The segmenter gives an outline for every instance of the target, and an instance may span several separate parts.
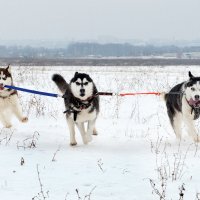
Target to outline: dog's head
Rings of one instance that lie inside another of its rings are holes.
[[[186,98],[189,102],[191,104],[199,104],[200,106],[200,77],[197,77],[193,76],[191,72],[189,70],[189,80],[185,85],[185,92]]]
[[[4,90],[4,85],[12,85],[12,80],[11,71],[11,67],[9,66],[6,68],[0,68],[0,92]]]
[[[70,83],[71,90],[74,96],[79,99],[84,100],[86,100],[93,95],[94,89],[94,85],[93,81],[88,74],[82,73],[80,73],[76,72]]]

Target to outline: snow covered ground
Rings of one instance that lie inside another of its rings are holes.
[[[92,143],[83,146],[79,133],[77,131],[78,146],[74,147],[69,146],[69,134],[65,118],[63,114],[64,109],[63,100],[49,97],[38,96],[20,92],[20,98],[23,105],[24,112],[29,118],[29,122],[21,125],[17,120],[13,119],[14,128],[10,129],[1,128],[0,133],[0,199],[5,200],[19,199],[24,200],[32,199],[70,200],[145,200],[167,199],[171,200],[188,199],[200,200],[200,157],[199,144],[195,144],[186,134],[182,142],[176,140],[168,119],[164,102],[157,96],[105,97],[101,96],[101,109],[97,123],[98,136],[94,136]],[[174,84],[187,80],[189,69],[195,74],[200,76],[200,70],[196,67],[99,67],[16,67],[12,68],[14,76],[15,85],[36,90],[58,93],[57,88],[51,80],[52,73],[62,73],[68,82],[76,71],[89,73],[96,84],[99,91],[125,92],[150,91],[168,91]],[[181,199],[181,190],[184,195]]]

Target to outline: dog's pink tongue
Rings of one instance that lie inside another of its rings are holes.
[[[200,100],[193,100],[192,97],[189,101],[189,105],[194,106],[199,106],[200,104]]]

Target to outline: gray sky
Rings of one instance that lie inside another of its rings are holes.
[[[182,39],[191,40],[200,38],[200,10],[200,0],[0,0],[0,39],[6,40],[15,39],[19,40],[28,39],[72,39],[76,40],[85,39],[95,39],[101,36],[112,36],[123,39],[142,39],[146,40],[155,38],[168,39]]]

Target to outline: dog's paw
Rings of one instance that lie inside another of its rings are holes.
[[[7,124],[6,126],[5,124],[5,128],[11,128],[13,126],[11,124]]]
[[[86,145],[90,142],[92,141],[92,136],[85,135],[82,139],[84,144]]]
[[[87,137],[83,137],[85,138],[82,138],[83,143],[86,145],[88,144],[88,140]]]
[[[90,135],[88,136],[87,137],[87,141],[90,142],[92,141],[92,136]]]
[[[95,128],[93,131],[93,135],[97,136],[98,134],[97,130]]]
[[[194,142],[199,143],[200,141],[200,136],[198,135],[193,138],[194,140]]]
[[[70,142],[71,147],[72,146],[76,146],[77,144],[77,142]]]
[[[89,141],[85,140],[82,142],[86,145],[89,143],[87,142]]]
[[[28,122],[28,117],[23,117],[21,120],[22,123],[24,123]]]

